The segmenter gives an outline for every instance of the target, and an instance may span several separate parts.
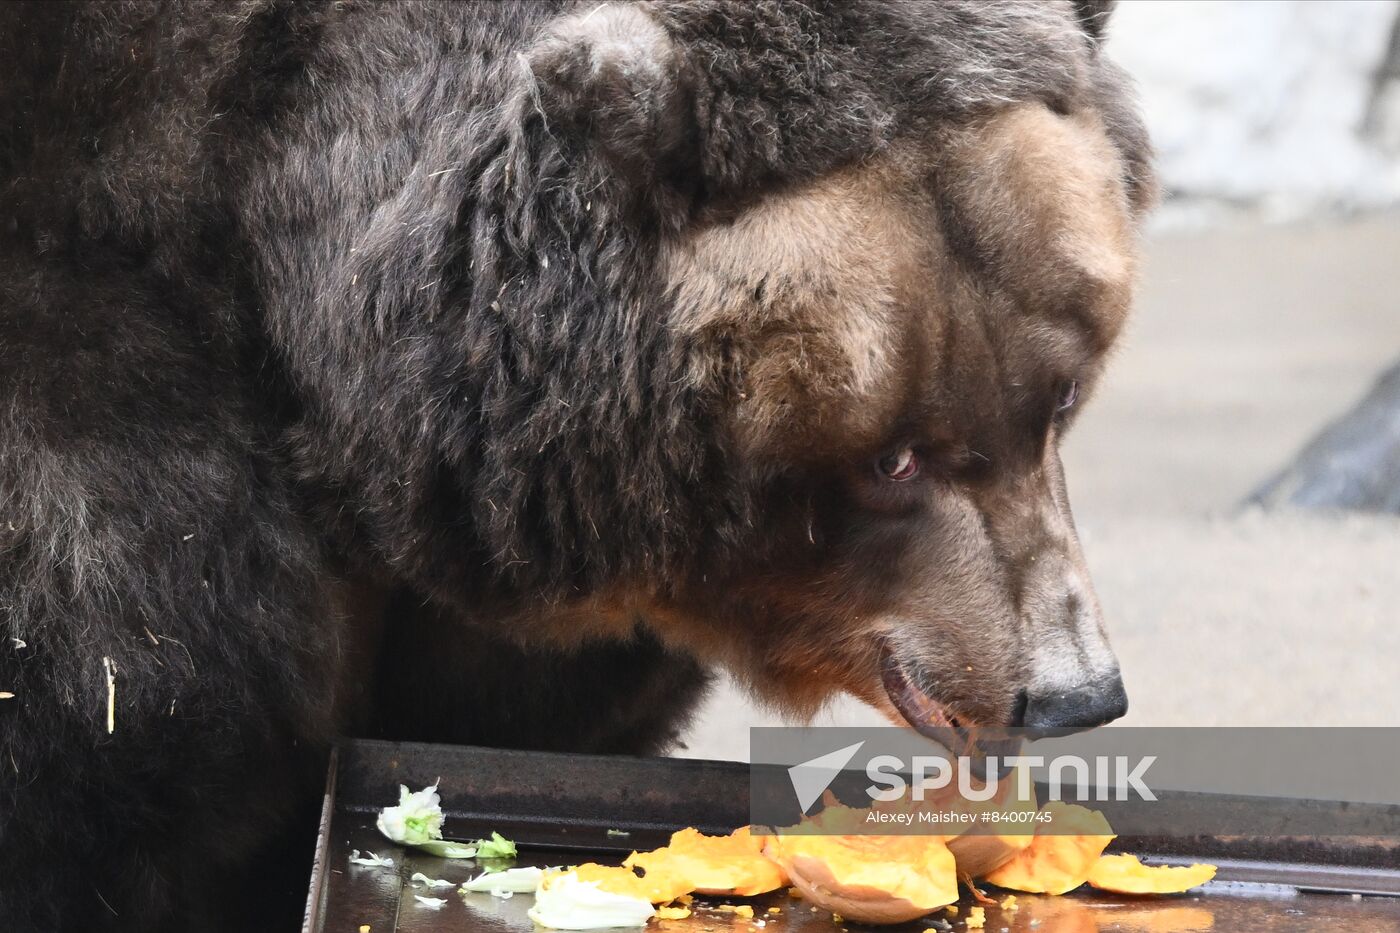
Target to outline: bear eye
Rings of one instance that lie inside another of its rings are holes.
[[[897,482],[907,481],[915,477],[919,471],[919,464],[917,456],[911,447],[904,447],[892,453],[882,457],[877,462],[877,469],[883,478]]]
[[[1060,384],[1057,398],[1056,413],[1063,413],[1073,408],[1077,400],[1079,388],[1077,381],[1073,380],[1068,380]]]

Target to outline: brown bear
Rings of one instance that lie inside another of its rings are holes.
[[[952,723],[1083,727],[1119,716],[1126,702],[1073,529],[1056,447],[1093,386],[1130,303],[1137,225],[1154,191],[1145,138],[1119,74],[1099,51],[1109,4],[1090,2],[724,2],[296,3],[255,0],[235,4],[7,3],[0,13],[0,633],[0,927],[8,931],[292,929],[304,884],[306,820],[328,744],[343,732],[536,748],[653,752],[671,743],[717,664],[775,703],[802,712],[845,690],[920,728]]]

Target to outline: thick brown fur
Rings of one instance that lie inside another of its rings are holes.
[[[1152,195],[1146,143],[1117,71],[1102,57],[1102,5],[1030,2],[298,3],[255,0],[225,4],[10,2],[0,12],[0,692],[0,834],[0,930],[291,930],[298,911],[318,769],[337,730],[530,747],[645,752],[668,745],[705,685],[704,663],[724,662],[774,702],[807,710],[841,689],[880,703],[880,645],[961,718],[1010,722],[1027,690],[1069,688],[1111,665],[1068,515],[1054,444],[1067,425],[1054,400],[1067,379],[1090,388],[1131,295],[1134,224]],[[917,483],[890,487],[874,464],[907,445],[922,458]]]

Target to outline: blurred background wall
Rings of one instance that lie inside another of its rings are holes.
[[[1170,199],[1156,221],[1161,225],[1200,224],[1242,214],[1279,220],[1392,207],[1400,201],[1400,4],[1392,0],[1124,0],[1113,13],[1109,53],[1136,78]]]

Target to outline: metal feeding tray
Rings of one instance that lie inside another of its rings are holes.
[[[303,933],[354,933],[368,927],[371,933],[457,933],[461,931],[535,933],[526,912],[533,900],[528,894],[506,899],[445,889],[430,892],[409,882],[414,872],[459,883],[481,872],[475,864],[407,852],[387,842],[374,828],[377,810],[397,801],[399,783],[418,789],[441,778],[446,838],[470,840],[498,831],[519,843],[521,865],[555,865],[592,861],[616,864],[632,850],[663,846],[674,829],[690,825],[711,833],[727,832],[749,821],[749,775],[745,764],[678,759],[575,755],[419,744],[352,741],[341,746],[332,760]],[[1190,933],[1197,931],[1343,930],[1400,932],[1400,851],[1395,841],[1352,836],[1302,840],[1195,837],[1189,840],[1120,837],[1111,848],[1153,858],[1206,860],[1221,866],[1215,881],[1187,895],[1133,898],[1084,889],[1059,898],[1017,894],[1015,910],[985,904],[985,931]],[[656,933],[755,933],[762,921],[762,933],[843,933],[861,928],[780,891],[756,898],[696,898],[691,918],[651,922]],[[891,930],[898,933],[936,929],[965,930],[972,897],[965,892],[956,915],[943,911]],[[348,862],[353,848],[393,857],[393,869],[358,866]],[[717,908],[724,903],[752,905],[753,920]],[[415,893],[447,898],[439,910],[417,902]]]

